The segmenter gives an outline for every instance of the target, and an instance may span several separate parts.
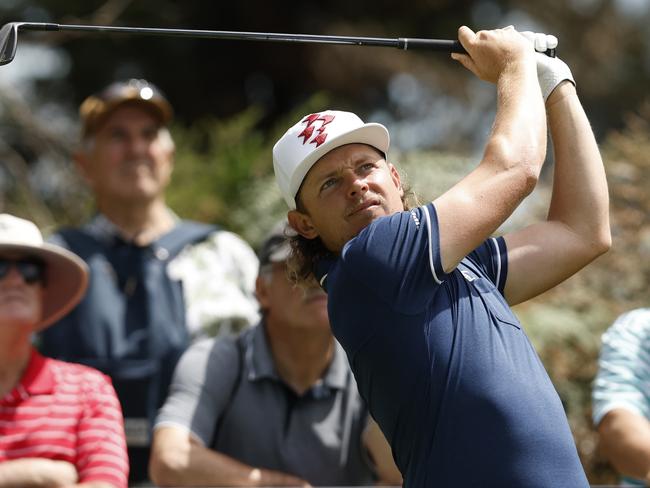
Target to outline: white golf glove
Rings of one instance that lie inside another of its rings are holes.
[[[550,57],[544,54],[547,50],[555,49],[558,44],[558,40],[555,36],[542,33],[536,33],[529,31],[524,31],[520,33],[532,42],[536,51],[538,81],[540,85],[545,103],[551,93],[562,81],[567,80],[571,81],[575,85],[575,81],[569,68],[562,60],[556,57]]]

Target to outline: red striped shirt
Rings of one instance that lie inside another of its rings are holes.
[[[126,488],[129,469],[121,408],[109,378],[94,369],[77,364],[64,362],[44,357],[33,349],[29,364],[19,384],[0,400],[0,461],[29,457],[36,457],[66,461],[76,466],[80,482],[103,481],[120,488]]]

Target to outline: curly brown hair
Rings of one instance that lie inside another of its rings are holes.
[[[308,239],[295,232],[295,234],[287,237],[291,247],[291,254],[287,261],[287,268],[290,279],[295,284],[299,284],[307,282],[313,279],[313,271],[317,262],[321,259],[335,255],[324,244],[320,238]],[[402,186],[403,190],[403,194],[401,198],[405,210],[409,210],[420,205],[418,197],[412,189],[403,182]],[[302,213],[308,214],[300,198],[300,190],[296,198],[296,209]]]

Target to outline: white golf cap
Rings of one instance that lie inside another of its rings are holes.
[[[280,138],[273,148],[273,160],[275,176],[281,192],[287,204],[292,210],[296,208],[295,197],[307,173],[318,160],[331,150],[350,143],[359,143],[371,145],[385,154],[388,152],[390,140],[388,130],[383,125],[376,123],[364,123],[355,113],[340,111],[329,110],[311,114],[303,117]]]

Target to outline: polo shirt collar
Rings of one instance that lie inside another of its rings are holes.
[[[31,396],[42,394],[49,394],[54,391],[55,381],[53,373],[48,365],[48,360],[39,353],[33,347],[28,365],[14,392],[24,392]]]
[[[317,261],[317,262],[314,266],[313,271],[314,275],[322,288],[327,292],[327,277],[330,270],[334,264],[337,258],[334,256],[329,257],[325,257]]]
[[[282,381],[277,373],[269,345],[266,336],[265,330],[262,322],[251,329],[244,341],[244,359],[249,381],[256,381],[266,378],[270,378],[277,381]],[[332,361],[322,380],[322,385],[334,389],[343,389],[346,387],[349,373],[348,361],[345,352],[339,343],[335,340],[335,347]]]

